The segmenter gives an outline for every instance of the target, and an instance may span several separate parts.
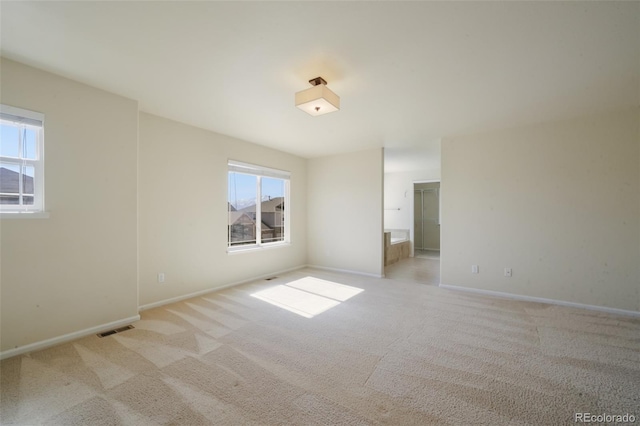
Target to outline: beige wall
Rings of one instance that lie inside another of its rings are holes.
[[[598,116],[449,139],[442,144],[442,284],[453,285],[628,310],[640,310],[640,272],[638,266],[640,255],[640,139],[638,112],[637,108]],[[503,276],[504,267],[514,268],[510,279]],[[479,264],[480,274],[471,274],[471,264]]]
[[[308,264],[329,268],[347,270],[379,276],[383,275],[383,152],[381,148],[313,159],[308,161],[308,217],[309,231]]]
[[[124,98],[2,58],[1,67],[1,103],[45,113],[45,209],[50,212],[50,219],[8,219],[0,221],[1,273],[1,351],[7,350],[131,317],[137,315],[137,244],[136,240],[137,142],[137,102]]]
[[[139,205],[140,213],[140,305],[147,305],[205,290],[212,289],[271,273],[302,266],[306,263],[307,235],[306,160],[292,155],[147,114],[140,113]],[[237,254],[227,254],[227,159],[236,160],[291,172],[291,246]],[[165,272],[165,283],[157,283],[158,272]]]

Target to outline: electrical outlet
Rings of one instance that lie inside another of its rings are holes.
[[[512,269],[510,268],[505,268],[504,271],[504,276],[507,277],[512,277]]]
[[[158,273],[157,279],[158,283],[164,283],[165,279],[165,274],[161,272],[162,273]]]
[[[472,273],[474,274],[478,274],[479,272],[479,266],[477,265],[472,265]]]

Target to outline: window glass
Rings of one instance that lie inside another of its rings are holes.
[[[262,243],[284,241],[284,236],[285,185],[285,181],[281,179],[266,177],[261,178],[261,187],[262,201],[261,206],[262,234]]]
[[[229,212],[228,219],[229,246],[256,244],[256,210],[257,188],[257,176],[234,172],[229,172],[228,180],[229,184],[228,191],[228,208]]]
[[[18,127],[7,124],[3,122],[0,125],[0,156],[7,157],[19,157],[19,131]]]
[[[0,163],[0,193],[19,193],[19,184],[20,166],[15,164],[4,163]]]
[[[23,176],[22,174],[23,181],[23,185],[22,189],[24,194],[34,195],[34,185],[35,171],[35,167],[31,166],[23,166]],[[32,202],[28,204],[33,204]]]
[[[36,131],[32,128],[25,128],[23,134],[23,157],[29,159],[35,160],[37,158],[36,143],[37,145],[36,135]]]
[[[44,190],[43,133],[44,114],[6,105],[0,105],[0,213],[25,213],[42,212],[44,208]]]
[[[0,163],[0,204],[9,205],[15,205],[19,204],[19,174],[20,166],[14,164]]]
[[[227,205],[228,213],[228,247],[238,250],[258,248],[268,244],[275,244],[289,241],[286,208],[288,204],[289,172],[238,162],[230,160],[228,164],[228,201]]]

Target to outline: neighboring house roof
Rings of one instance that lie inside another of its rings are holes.
[[[280,228],[284,226],[284,197],[275,197],[270,199],[266,200],[261,203],[262,220],[263,228],[266,226],[271,229],[276,228]],[[254,218],[256,214],[256,205],[252,205],[239,210],[240,212],[245,212]]]
[[[275,197],[275,198],[268,200],[262,202],[262,212],[282,212],[284,209],[284,197]]]
[[[229,211],[229,225],[248,225],[255,224],[255,222],[247,213],[240,211]],[[272,229],[274,225],[270,225],[262,221],[262,230],[268,229]]]
[[[19,193],[19,173],[3,167],[0,167],[0,192],[5,193]],[[33,194],[34,189],[33,178],[29,176],[23,175],[23,183],[24,187],[23,189],[23,193],[28,194]]]
[[[228,211],[237,211],[237,210],[232,204],[228,202]]]
[[[264,213],[275,212],[279,212],[283,211],[284,207],[284,197],[275,197],[268,200],[262,201],[261,206],[261,211]],[[239,210],[239,211],[250,212],[256,212],[256,205],[252,205]]]
[[[230,211],[229,214],[229,223],[230,225],[241,224],[251,224],[255,223],[253,219],[250,216],[243,212],[239,211]]]

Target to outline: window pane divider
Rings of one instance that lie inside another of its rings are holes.
[[[256,242],[257,246],[261,246],[262,240],[262,220],[261,222],[262,214],[262,184],[261,186],[262,177],[257,175],[256,184],[257,188],[256,189]]]

